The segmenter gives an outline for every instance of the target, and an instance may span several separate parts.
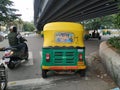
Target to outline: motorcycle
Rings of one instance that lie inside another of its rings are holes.
[[[28,53],[28,47],[26,43],[24,43],[26,42],[22,43],[18,46],[12,47],[8,47],[4,49],[5,52],[3,58],[2,58],[4,62],[7,66],[9,69],[13,69],[19,65],[20,65],[22,60],[28,61],[29,54]]]

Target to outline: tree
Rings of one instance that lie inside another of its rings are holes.
[[[115,29],[116,27],[119,32],[119,37],[120,35],[120,13],[116,14],[116,16],[114,17],[115,21],[114,19],[114,23]]]
[[[85,30],[92,30],[92,19],[88,20],[86,20],[82,22],[85,27]]]
[[[116,27],[115,25],[115,21],[116,19],[119,23],[120,20],[115,18],[118,18],[120,15],[119,13],[119,15],[115,14],[111,15],[110,15],[102,17],[92,19],[86,20],[84,21],[85,29],[88,30],[92,30],[103,29],[107,29],[105,28],[109,29],[107,28],[112,29]],[[119,24],[118,26],[120,26]]]
[[[116,28],[119,29],[120,29],[120,13],[116,14],[117,15],[113,18],[115,18],[114,23]]]
[[[100,29],[101,23],[100,21],[96,20],[95,19],[92,23],[92,28],[93,30],[97,30]]]
[[[35,29],[34,24],[29,22],[24,22],[23,26],[23,30],[26,31],[34,31]]]
[[[114,18],[115,14],[111,15],[105,16],[104,17],[100,17],[101,21],[102,30],[103,29],[108,28],[112,28],[110,29],[114,28],[114,26],[113,21],[114,23]]]
[[[120,29],[120,11],[119,11],[114,18],[115,19],[114,23],[116,28],[119,29]],[[120,0],[117,0],[118,4],[118,8],[120,9]],[[114,1],[116,0],[112,0]]]
[[[16,9],[11,8],[9,7],[13,6],[13,2],[9,0],[0,0],[0,21],[4,21],[2,22],[6,23],[14,20],[19,17],[17,16],[16,16],[15,12],[18,10]]]
[[[88,30],[96,30],[100,29],[101,23],[99,18],[94,18],[96,19],[92,19],[85,21],[84,20],[85,29]]]
[[[120,11],[119,11],[114,18],[115,19],[114,22],[115,27],[119,30],[119,37],[120,35]],[[118,7],[120,10],[120,0],[116,0],[118,1]]]

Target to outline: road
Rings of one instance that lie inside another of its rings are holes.
[[[48,85],[48,83],[39,87],[42,89],[27,89],[30,90],[63,90],[105,90],[110,89],[110,86],[105,82],[99,79],[89,71],[87,71],[87,76],[88,74],[89,78],[88,77],[82,78],[78,75],[70,74],[64,74],[60,75],[59,74],[49,75],[51,76],[47,79],[45,80],[50,81]],[[27,43],[29,48],[29,52],[30,56],[29,57],[29,61],[27,62],[22,63],[21,66],[18,67],[13,70],[11,70],[7,68],[8,74],[8,81],[10,82],[26,80],[29,80],[34,82],[35,79],[40,79],[41,81],[41,74],[40,65],[41,55],[40,55],[43,43],[43,38],[40,38],[42,37],[35,35],[37,36],[30,36],[26,37],[28,41]],[[108,39],[105,37],[103,37],[101,41],[100,41],[96,39],[91,39],[87,41],[85,41],[86,51],[86,57],[90,55],[92,53],[99,50],[99,44],[103,41]],[[2,42],[0,42],[0,47],[5,46],[3,47],[8,46],[8,42],[7,39]],[[0,57],[1,57],[3,53],[0,53]],[[19,89],[14,89],[17,90],[21,90]],[[45,82],[47,81],[42,80]],[[43,83],[42,81],[41,83]],[[26,88],[25,90],[27,90]]]
[[[44,40],[40,39],[40,37],[26,37],[28,41],[27,42],[29,49],[29,61],[27,62],[23,62],[23,64],[22,64],[18,67],[13,70],[7,69],[8,71],[8,81],[25,80],[23,79],[41,78],[39,77],[41,77],[40,66],[40,57],[41,59],[40,54],[41,50],[43,41]],[[2,47],[8,46],[8,41],[7,39],[2,42],[0,42],[0,46],[4,46]],[[1,58],[2,56],[2,55],[0,56]]]

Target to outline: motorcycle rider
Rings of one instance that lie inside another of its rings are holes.
[[[13,29],[14,26],[11,26],[10,29],[10,34],[9,32],[8,37],[9,44],[12,48],[12,46],[17,46],[18,45],[18,41],[17,34]]]
[[[17,32],[17,27],[13,26],[11,26],[10,29],[10,33],[8,34],[8,38],[9,44],[11,47],[19,49],[15,52],[14,56],[15,55],[17,55],[17,56],[21,54],[21,48],[22,50],[23,51],[26,53],[28,50],[28,48],[25,43],[22,42],[26,41],[27,41],[27,40],[23,38],[20,34],[20,33]]]

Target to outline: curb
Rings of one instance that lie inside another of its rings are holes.
[[[102,42],[100,45],[99,53],[101,58],[102,58],[103,62],[103,63],[106,67],[107,71],[118,85],[120,86],[120,54],[116,53],[112,48],[111,50],[111,47],[107,45],[107,42]]]

